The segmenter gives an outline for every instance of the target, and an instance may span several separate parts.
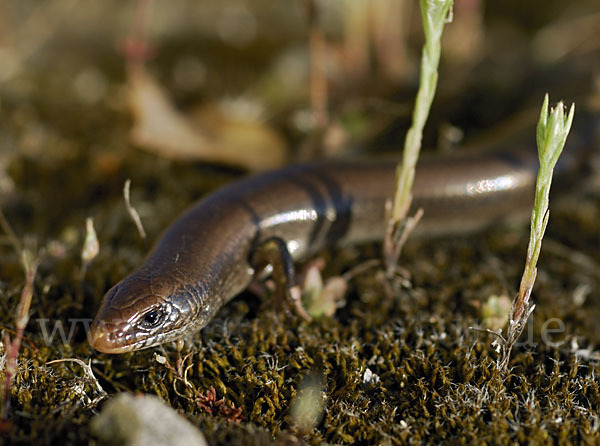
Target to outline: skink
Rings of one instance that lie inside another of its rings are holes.
[[[292,259],[298,259],[326,246],[381,240],[385,230],[384,211],[386,200],[393,195],[395,163],[383,161],[327,161],[305,165],[298,165],[237,181],[207,196],[178,218],[164,233],[140,267],[109,290],[91,327],[91,343],[94,348],[104,353],[121,353],[150,347],[180,338],[203,328],[223,305],[248,286],[254,277],[253,253],[267,239],[283,240]],[[415,178],[413,208],[424,207],[424,216],[419,225],[420,231],[444,233],[476,229],[512,215],[531,209],[538,162],[532,130],[527,144],[515,144],[507,151],[419,161]],[[563,172],[575,168],[574,154],[592,147],[595,127],[586,116],[577,115],[558,169]]]

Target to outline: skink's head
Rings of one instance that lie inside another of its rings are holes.
[[[197,306],[189,291],[181,290],[167,280],[151,280],[146,276],[133,274],[116,285],[107,292],[91,327],[90,340],[92,347],[104,353],[122,353],[150,347],[177,339],[200,322],[197,312]]]

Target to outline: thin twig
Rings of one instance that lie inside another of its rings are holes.
[[[2,229],[8,238],[9,242],[12,244],[16,254],[20,256],[20,260],[22,261],[22,257],[23,250],[21,244],[4,215],[4,214],[0,208],[0,225]]]
[[[308,19],[309,33],[310,69],[310,96],[314,122],[317,129],[323,129],[327,126],[329,118],[328,113],[328,83],[326,74],[327,54],[326,42],[322,31],[319,24],[319,20],[318,7],[315,0],[305,0]]]
[[[137,0],[135,10],[132,29],[130,35],[123,41],[121,50],[125,55],[130,69],[136,69],[142,66],[145,61],[148,60],[152,53],[152,50],[147,39],[149,18],[153,5],[153,0]]]
[[[387,231],[385,241],[389,242],[384,244],[384,256],[386,268],[386,275],[388,279],[394,277],[398,265],[398,261],[403,247],[411,233],[413,232],[424,213],[423,208],[419,208],[413,216],[407,217],[397,223],[388,217]]]
[[[97,378],[95,376],[91,367],[91,361],[87,364],[83,361],[77,358],[65,358],[50,361],[45,364],[48,365],[65,362],[73,362],[81,366],[84,372],[85,378],[86,381],[94,385],[95,389],[98,394],[98,396],[92,400],[84,392],[79,395],[86,398],[86,403],[87,407],[92,407],[96,405],[100,401],[108,396],[107,392],[103,389]]]
[[[22,341],[26,342],[28,344],[30,348],[36,352],[40,351],[39,350],[39,349],[33,341],[25,336],[23,336]],[[0,329],[12,334],[15,335],[17,334],[17,331],[8,327],[4,325],[0,324]]]
[[[145,240],[147,236],[142,223],[139,215],[135,208],[131,205],[130,198],[130,188],[131,180],[127,179],[124,185],[123,191],[126,207],[128,212],[135,224],[139,234],[140,234],[141,238]]]
[[[10,387],[17,370],[17,360],[18,354],[23,337],[23,334],[29,320],[29,314],[33,293],[34,282],[37,270],[43,254],[39,253],[37,257],[32,261],[27,260],[28,256],[24,251],[22,255],[26,278],[24,287],[22,291],[16,321],[16,334],[13,341],[6,335],[5,339],[6,347],[6,377],[4,385],[2,411],[1,416],[2,420],[7,418],[10,405]]]

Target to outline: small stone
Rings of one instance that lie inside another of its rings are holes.
[[[137,396],[127,393],[121,393],[106,403],[101,412],[91,421],[91,431],[107,443],[123,445],[144,445],[159,444],[165,446],[208,446],[202,433],[194,426],[156,396],[148,395]]]

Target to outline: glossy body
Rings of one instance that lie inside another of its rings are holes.
[[[108,292],[92,327],[92,344],[98,351],[117,353],[145,348],[173,340],[202,328],[208,323],[220,307],[249,285],[254,273],[249,262],[254,249],[268,237],[278,237],[284,240],[292,256],[297,259],[325,246],[381,240],[384,234],[384,204],[394,191],[395,162],[387,161],[330,161],[319,163],[293,166],[235,182],[209,195],[187,211],[168,228],[138,270],[125,278]],[[516,144],[507,151],[420,161],[415,179],[413,208],[423,207],[425,212],[418,231],[441,233],[462,232],[476,229],[502,219],[531,211],[538,162],[533,140],[527,149]],[[591,145],[590,139],[571,135],[566,150],[573,154]],[[574,168],[573,155],[560,162],[562,171]]]

